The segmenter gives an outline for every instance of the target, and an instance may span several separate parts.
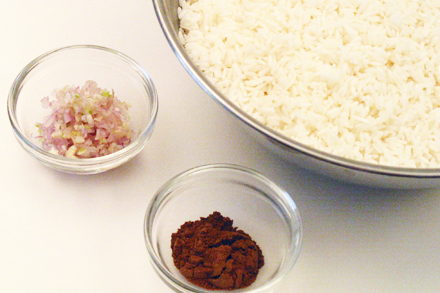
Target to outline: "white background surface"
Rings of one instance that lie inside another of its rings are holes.
[[[303,250],[295,267],[286,280],[280,292],[440,292],[440,190],[390,191],[357,187],[338,183],[301,170],[256,145],[238,126],[238,122],[199,88],[182,67],[168,45],[157,21],[151,0],[130,1],[90,0],[61,1],[57,0],[23,1],[2,1],[0,12],[0,130],[2,134],[0,148],[0,292],[171,292],[155,274],[150,264],[143,237],[143,219],[146,208],[155,191],[172,176],[189,168],[209,163],[234,163],[253,168],[269,177],[290,192],[300,210],[304,227]],[[147,147],[133,160],[120,168],[103,174],[84,177],[60,173],[44,167],[21,149],[13,136],[7,116],[6,105],[8,91],[15,77],[26,64],[39,55],[55,48],[76,44],[91,44],[105,46],[121,51],[139,62],[150,74],[157,88],[160,102],[156,128]]]

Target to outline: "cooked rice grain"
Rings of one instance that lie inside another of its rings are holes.
[[[216,87],[239,107],[262,123],[292,139],[321,150],[347,158],[386,165],[412,167],[440,167],[440,0],[191,0],[179,0],[180,38],[190,57]]]

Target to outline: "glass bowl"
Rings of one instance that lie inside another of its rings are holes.
[[[142,150],[152,133],[158,109],[158,100],[155,87],[148,73],[137,63],[127,56],[117,51],[103,47],[88,45],[78,45],[65,47],[48,52],[31,61],[19,74],[12,85],[8,98],[8,112],[10,121],[17,139],[23,148],[35,158],[45,165],[63,172],[79,174],[90,174],[103,172],[116,167],[130,160]],[[51,109],[43,108],[41,101],[45,97],[50,96],[52,92],[65,86],[82,86],[89,80],[95,81],[100,88],[114,91],[117,98],[131,105],[128,111],[132,128],[135,134],[128,146],[111,154],[100,157],[79,159],[66,157],[52,153],[43,149],[41,141],[37,138],[38,132],[37,123],[41,123],[51,113]]]
[[[176,292],[192,292],[203,293],[212,291],[194,285],[186,280],[175,266],[173,262],[171,246],[171,235],[177,231],[185,222],[198,220],[202,217],[207,217],[216,210],[233,221],[233,226],[249,234],[261,249],[265,262],[259,273],[255,282],[248,287],[233,292],[276,292],[277,287],[292,269],[299,255],[302,242],[302,226],[298,209],[289,194],[270,180],[257,172],[240,166],[220,164],[213,164],[194,168],[178,175],[163,185],[154,196],[149,205],[146,212],[144,226],[144,235],[152,266],[164,282]]]

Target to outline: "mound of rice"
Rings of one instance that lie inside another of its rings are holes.
[[[385,165],[423,168],[440,167],[440,0],[195,0],[180,0],[179,16],[181,41],[192,60],[221,92],[243,110],[261,122],[284,135],[309,146],[347,158]]]

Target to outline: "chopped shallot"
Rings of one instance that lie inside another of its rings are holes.
[[[55,90],[53,101],[46,97],[41,100],[43,108],[52,108],[52,114],[47,117],[43,123],[36,123],[40,133],[37,138],[41,139],[43,149],[69,158],[91,158],[104,156],[115,152],[129,145],[134,132],[131,128],[128,111],[129,104],[121,101],[114,95],[114,91],[110,92],[97,86],[96,81],[87,81],[82,87],[74,86],[67,86]]]

